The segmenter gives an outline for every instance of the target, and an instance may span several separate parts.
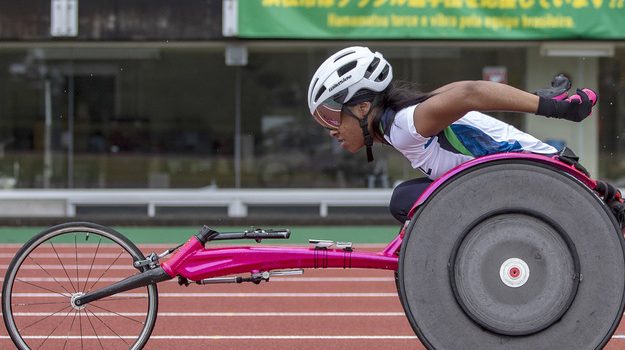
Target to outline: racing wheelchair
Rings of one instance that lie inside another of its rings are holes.
[[[181,285],[223,283],[262,282],[273,276],[296,274],[307,268],[351,268],[396,270],[398,291],[407,319],[420,340],[428,349],[600,349],[610,340],[622,317],[625,303],[625,246],[623,238],[623,200],[619,191],[607,183],[592,179],[570,152],[555,156],[518,153],[499,154],[478,158],[459,166],[432,183],[412,207],[409,220],[395,239],[380,252],[358,251],[352,243],[315,240],[310,247],[266,246],[210,246],[211,242],[248,239],[257,241],[289,238],[290,230],[249,230],[241,232],[218,232],[205,226],[185,243],[159,254],[144,255],[132,242],[111,228],[84,222],[68,223],[49,228],[32,238],[17,252],[6,273],[2,293],[3,318],[10,337],[18,349],[59,348],[68,337],[91,348],[142,349],[148,341],[158,314],[157,284],[176,278]],[[35,313],[36,319],[19,317],[26,311]],[[36,282],[46,278],[51,284],[44,286]],[[83,334],[82,328],[94,330],[91,335]],[[80,336],[72,327],[80,322]]]

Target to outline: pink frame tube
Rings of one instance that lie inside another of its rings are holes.
[[[320,249],[300,247],[278,247],[274,246],[205,248],[195,237],[191,237],[171,258],[160,265],[170,277],[181,276],[193,281],[198,281],[205,278],[225,276],[235,274],[282,269],[305,268],[356,268],[398,270],[398,255],[406,227],[404,227],[401,233],[380,252],[359,252],[341,249]],[[554,157],[525,153],[504,153],[478,158],[463,164],[449,171],[434,182],[418,199],[409,214],[409,218],[413,216],[417,208],[426,201],[440,185],[455,175],[473,166],[487,162],[508,159],[523,159],[550,165],[572,175],[592,189],[596,188],[596,182],[572,166],[564,163]]]
[[[341,249],[324,249],[300,247],[261,246],[255,247],[242,246],[232,247],[206,248],[194,237],[190,238],[171,258],[160,265],[170,277],[180,276],[195,281],[207,278],[262,271],[285,269],[310,268],[355,268],[397,270],[398,266],[398,250],[401,245],[401,236],[399,235],[381,252],[360,252]]]
[[[596,188],[596,181],[590,178],[573,166],[564,163],[555,156],[551,156],[529,153],[500,153],[477,158],[464,163],[452,169],[437,179],[422,193],[413,206],[408,215],[409,219],[413,217],[418,207],[424,203],[436,190],[440,186],[451,178],[459,173],[479,164],[501,160],[519,159],[520,160],[528,160],[553,166],[555,168],[564,171],[573,176],[593,190]]]

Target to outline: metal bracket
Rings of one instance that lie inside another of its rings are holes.
[[[270,277],[275,276],[282,276],[299,275],[303,274],[303,269],[289,269],[285,270],[264,271],[260,272],[252,273],[250,277],[242,277],[238,276],[230,277],[220,277],[203,279],[195,283],[202,285],[209,284],[236,283],[251,282],[255,284],[259,284],[263,281],[269,282]]]
[[[157,262],[159,258],[157,254],[153,252],[146,257],[146,259],[142,260],[138,260],[133,263],[134,267],[141,270],[145,267],[149,268],[147,269],[152,269],[158,266]]]
[[[352,242],[336,242],[336,247],[339,249],[341,249],[347,252],[349,252],[353,251],[353,246]]]
[[[309,239],[309,244],[311,244],[313,245],[315,249],[326,249],[331,247],[336,243],[333,241],[327,240]]]
[[[140,270],[144,267],[148,266],[148,269],[153,269],[159,266],[158,261],[162,258],[172,253],[178,247],[169,249],[157,255],[155,252],[150,253],[144,260],[138,260],[133,263],[134,267]]]

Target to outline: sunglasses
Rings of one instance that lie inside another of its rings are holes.
[[[314,119],[321,125],[325,128],[332,130],[337,130],[341,123],[341,113],[343,105],[341,103],[337,102],[331,98],[329,98],[316,108],[313,114]]]

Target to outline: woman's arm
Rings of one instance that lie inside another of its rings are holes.
[[[537,113],[540,97],[508,85],[487,81],[462,81],[446,85],[434,91],[432,97],[422,103],[415,109],[413,117],[415,127],[418,133],[425,137],[429,137],[437,134],[452,123],[471,111],[503,111]]]

